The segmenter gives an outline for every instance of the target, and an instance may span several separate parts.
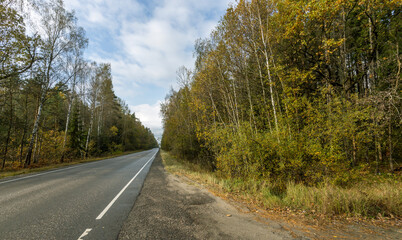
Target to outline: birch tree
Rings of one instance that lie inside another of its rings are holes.
[[[74,14],[65,10],[62,0],[54,0],[49,3],[45,3],[38,8],[42,17],[40,28],[38,31],[40,33],[42,42],[40,54],[41,61],[37,63],[40,70],[37,74],[41,82],[41,92],[39,101],[39,105],[36,116],[34,125],[32,131],[27,153],[25,160],[25,167],[29,166],[31,162],[31,156],[35,138],[38,131],[44,104],[45,104],[48,92],[55,84],[60,83],[66,84],[74,74],[66,77],[62,72],[66,54],[70,52],[76,40],[75,34],[76,24]]]

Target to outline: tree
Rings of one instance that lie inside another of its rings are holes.
[[[39,38],[26,36],[25,27],[22,17],[15,10],[10,7],[8,3],[2,1],[0,4],[0,87],[3,91],[0,91],[0,97],[5,100],[0,105],[2,108],[7,110],[2,113],[3,117],[8,116],[8,119],[1,119],[0,122],[5,121],[4,125],[8,126],[6,132],[3,154],[2,169],[4,169],[11,138],[11,133],[15,118],[15,95],[21,84],[21,74],[28,71],[32,66],[36,59],[36,46]],[[4,139],[3,138],[1,133],[0,139]]]
[[[393,171],[394,165],[401,163],[396,160],[402,153],[402,146],[399,138],[401,117],[400,65],[401,24],[400,17],[401,3],[397,1],[365,0],[357,1],[336,1],[242,0],[229,7],[209,39],[197,40],[195,47],[195,69],[190,81],[186,82],[177,90],[172,90],[161,107],[164,126],[162,148],[183,156],[191,149],[196,149],[193,159],[209,152],[207,159],[222,176],[228,177],[303,182],[309,184],[317,184],[327,180],[341,185],[359,177],[359,172]],[[193,135],[185,131],[187,126],[194,131]],[[198,141],[189,141],[194,134]]]
[[[36,59],[36,50],[38,42],[37,36],[30,37],[26,35],[24,20],[16,11],[8,6],[4,0],[0,4],[0,63],[1,67],[0,72],[0,83],[11,77],[17,77],[31,68]]]
[[[84,70],[86,64],[82,57],[83,53],[83,49],[87,46],[88,40],[84,36],[85,34],[83,28],[78,28],[71,33],[74,39],[71,47],[71,51],[67,56],[66,76],[69,78],[71,77],[71,95],[69,101],[69,105],[66,120],[65,131],[63,145],[62,149],[63,153],[60,161],[63,162],[65,153],[65,149],[67,138],[68,129],[70,121],[70,117],[72,108],[75,98],[77,81],[80,76],[81,81],[85,81],[85,74]]]
[[[82,158],[92,155],[108,154],[114,152],[151,148],[157,146],[156,140],[150,130],[144,127],[134,113],[130,113],[127,105],[114,94],[112,80],[111,65],[106,63],[90,63],[82,57],[88,41],[85,37],[85,31],[78,26],[73,12],[65,11],[62,0],[40,1],[5,1],[0,3],[0,154],[2,169],[17,169],[23,166],[32,167]],[[32,36],[27,36],[25,29],[25,24],[30,26],[30,32],[37,32]],[[40,16],[40,22],[34,16],[33,12]]]
[[[46,2],[40,9],[42,16],[41,23],[42,25],[40,31],[43,31],[41,38],[42,38],[42,43],[40,55],[41,60],[38,67],[39,69],[39,77],[41,80],[41,93],[38,110],[33,128],[25,161],[25,166],[30,165],[33,146],[35,138],[39,128],[39,123],[41,119],[42,110],[45,103],[48,92],[56,83],[61,82],[64,84],[70,80],[71,76],[63,76],[60,72],[64,65],[63,56],[68,53],[69,53],[77,40],[76,23],[73,13],[66,11],[64,8],[62,0],[55,0],[47,4]]]

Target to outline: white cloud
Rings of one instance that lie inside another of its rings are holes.
[[[72,9],[76,10],[80,22],[85,28],[90,27],[90,28],[107,29],[111,31],[117,31],[122,23],[126,20],[128,16],[133,17],[140,17],[144,16],[144,9],[141,3],[137,1],[133,0],[121,0],[117,1],[113,0],[69,0],[64,2],[68,9]]]
[[[151,130],[154,134],[156,138],[160,138],[162,135],[163,130],[162,129],[162,120],[160,114],[160,106],[161,102],[159,101],[152,105],[148,104],[143,104],[134,106],[130,106],[130,110],[134,112],[137,118],[139,118],[141,122],[145,126],[151,129]]]
[[[193,67],[193,46],[196,39],[208,37],[210,33],[218,23],[219,18],[223,15],[230,2],[235,0],[107,0],[65,0],[66,9],[75,11],[80,26],[84,27],[89,38],[89,48],[86,52],[86,57],[99,63],[106,62],[111,63],[114,87],[117,96],[122,97],[136,114],[143,124],[151,129],[157,138],[162,136],[162,126],[160,114],[160,103],[172,85],[176,87],[176,71],[180,66]],[[154,86],[167,91],[158,97],[155,90],[151,90]],[[146,95],[151,96],[145,99],[139,99],[139,95]]]
[[[192,68],[194,63],[193,54],[193,47],[196,39],[208,37],[232,0],[102,0],[67,0],[66,4],[68,9],[75,9],[79,24],[87,30],[90,44],[86,56],[91,60],[111,63],[114,87],[117,96],[122,97],[136,114],[143,124],[151,129],[158,138],[162,133],[161,118],[159,114],[160,108],[160,101],[164,99],[171,86],[176,86],[176,70],[181,66]],[[150,85],[162,89],[166,89],[165,93],[158,92],[159,97]],[[140,95],[150,96],[145,99],[139,99]]]
[[[99,24],[105,23],[107,20],[102,14],[100,11],[91,10],[88,15],[88,21],[92,23]]]
[[[79,1],[75,0],[68,4],[72,8],[76,8],[80,21],[86,27],[95,29],[102,28],[108,29],[110,41],[120,48],[103,59],[117,67],[112,71],[116,74],[115,79],[121,78],[121,80],[130,79],[139,83],[150,83],[168,89],[175,81],[175,70],[182,65],[192,68],[193,64],[192,50],[196,38],[207,37],[216,24],[221,12],[217,13],[216,9],[224,10],[228,5],[230,0],[219,1],[213,0],[200,1],[196,0],[174,0],[156,1],[152,7],[148,6],[140,1],[129,0],[117,1],[111,0]]]

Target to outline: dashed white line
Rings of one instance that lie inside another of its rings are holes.
[[[157,151],[144,165],[136,174],[123,188],[114,198],[106,207],[98,216],[96,219],[96,220],[100,220],[104,215],[110,208],[114,203],[126,189],[134,180],[145,167],[150,161],[154,159],[155,155],[159,152]]]
[[[87,236],[92,229],[91,228],[87,228],[89,229],[86,229],[82,235],[77,239],[79,240],[83,240],[84,237]]]

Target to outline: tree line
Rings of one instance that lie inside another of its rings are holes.
[[[363,176],[385,172],[392,173],[400,165],[402,157],[401,124],[401,55],[399,47],[402,42],[401,1],[391,0],[240,0],[229,7],[216,28],[208,38],[198,40],[195,45],[194,55],[196,59],[194,70],[183,68],[178,69],[179,90],[171,90],[161,107],[164,129],[162,147],[190,161],[200,164],[224,177],[246,179],[270,180],[280,182],[294,182],[312,185],[330,181],[335,184],[344,185],[359,179]]]
[[[91,156],[103,155],[109,153],[152,148],[158,145],[149,128],[144,127],[125,102],[116,96],[113,90],[111,64],[91,62],[85,59],[83,55],[88,43],[84,29],[78,26],[74,12],[66,11],[62,0],[40,1],[22,1],[6,0],[0,2],[0,149],[2,169],[7,168],[29,167],[33,164],[42,165]],[[27,6],[31,8],[29,12],[24,10]]]

